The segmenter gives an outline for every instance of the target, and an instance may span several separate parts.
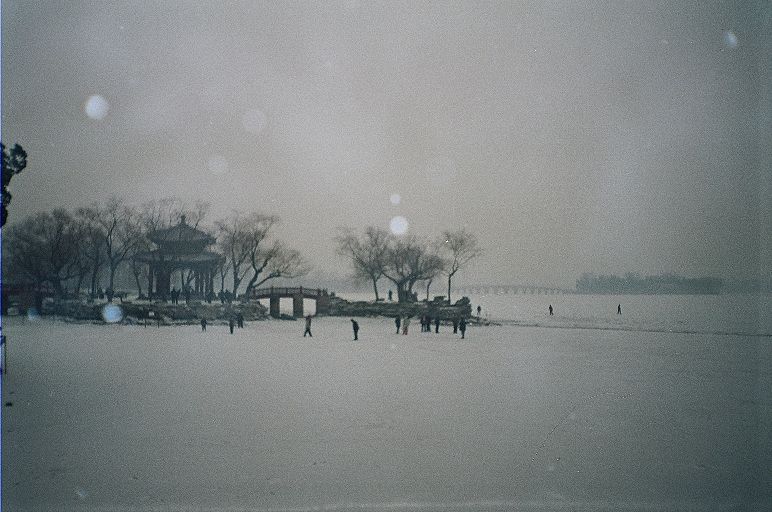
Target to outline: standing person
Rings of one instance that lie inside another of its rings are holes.
[[[353,332],[355,341],[359,339],[358,338],[359,324],[353,319],[351,319]]]
[[[553,316],[553,307],[550,303],[549,308],[549,315],[552,316]]]
[[[465,337],[465,332],[467,323],[465,319],[466,318],[461,318],[459,325],[459,329],[461,333],[461,338],[464,339]]]
[[[242,312],[238,312],[237,315],[236,319],[237,321],[237,327],[239,328],[243,328],[244,326],[244,316],[243,316]]]
[[[230,334],[233,334],[234,332],[234,327],[235,325],[234,318],[235,317],[231,316],[229,318],[229,326]]]
[[[202,317],[201,320],[201,327],[202,331],[206,331],[207,327],[207,321],[205,317]]]
[[[391,302],[392,300],[393,294],[392,296],[392,291],[390,288],[388,291],[388,301]]]
[[[409,316],[407,317],[406,317],[403,323],[403,329],[402,333],[403,335],[407,335],[408,333],[408,329],[411,317]]]
[[[480,305],[478,305],[477,310],[477,314],[478,320],[480,319],[481,315],[481,309],[482,309]]]
[[[454,318],[453,321],[453,332],[455,335],[458,331],[458,329],[459,323],[458,318]]]
[[[435,333],[439,333],[440,321],[440,319],[438,315],[435,319]]]
[[[400,334],[401,320],[400,316],[397,316],[395,319],[396,330],[396,334]]]
[[[618,304],[617,313],[619,315],[621,315],[621,304]]]
[[[308,335],[313,338],[311,331],[311,327],[312,317],[310,314],[306,316],[305,321],[305,330],[303,336],[303,337],[307,337],[305,336]]]

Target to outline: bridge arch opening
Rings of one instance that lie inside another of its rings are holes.
[[[284,315],[293,316],[294,314],[294,303],[292,297],[281,297],[279,300],[279,312]],[[304,298],[303,301],[303,315],[316,315],[316,299]],[[270,311],[270,298],[262,298],[257,301]]]

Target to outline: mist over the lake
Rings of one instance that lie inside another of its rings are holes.
[[[770,8],[766,2],[730,3],[522,3],[326,2],[322,3],[118,2],[2,2],[2,140],[22,145],[29,154],[28,168],[13,181],[9,224],[34,212],[104,201],[112,194],[137,202],[171,196],[211,202],[210,220],[239,208],[280,216],[282,237],[304,254],[322,275],[346,275],[345,261],[335,255],[334,239],[338,226],[387,228],[395,216],[406,218],[409,232],[434,237],[449,227],[474,231],[486,252],[459,281],[527,283],[572,287],[582,272],[662,274],[731,278],[769,277],[772,267],[772,230],[770,134]]]

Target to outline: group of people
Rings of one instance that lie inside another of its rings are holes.
[[[303,336],[304,337],[308,336],[313,337],[311,330],[312,319],[312,315],[307,315],[305,318],[305,328]],[[352,326],[354,341],[358,340],[359,324],[354,319],[350,319]]]
[[[235,315],[231,315],[228,322],[230,334],[234,334],[234,327],[244,328],[244,315],[238,311]],[[403,321],[398,315],[395,319],[397,334],[400,334],[400,328],[403,335],[407,335],[410,321],[412,317],[408,315]],[[465,318],[453,319],[453,334],[461,332],[461,338],[464,339],[467,323]],[[305,329],[302,337],[313,337],[311,329],[313,316],[308,314],[305,318]],[[431,332],[431,327],[432,319],[427,315],[421,316],[422,328],[422,332]],[[353,340],[358,340],[359,325],[357,321],[352,318],[351,321],[353,333]],[[202,331],[206,331],[208,323],[207,318],[202,318],[200,322]],[[438,317],[434,319],[435,333],[439,333],[440,318]]]
[[[235,315],[231,315],[228,322],[230,334],[234,334],[234,327],[243,328],[244,326],[244,317],[241,312],[237,312]],[[202,331],[206,331],[208,323],[207,318],[203,317],[200,322]]]
[[[441,321],[439,317],[433,319],[428,315],[423,315],[420,319],[422,332],[431,332],[432,321],[435,326],[435,333],[439,333],[439,328]],[[407,335],[410,322],[412,316],[405,317],[404,322],[399,316],[395,317],[396,334],[400,334],[400,328],[403,335]],[[467,323],[466,319],[462,317],[461,319],[453,318],[453,333],[455,334],[461,331],[461,338],[464,340]]]

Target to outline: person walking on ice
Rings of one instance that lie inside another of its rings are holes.
[[[311,327],[312,317],[310,314],[306,316],[305,321],[305,330],[303,336],[303,337],[307,337],[305,336],[308,335],[313,338],[311,331]]]
[[[359,324],[353,319],[351,319],[353,332],[355,341],[359,339],[358,338]]]
[[[230,334],[233,334],[234,332],[235,321],[233,316],[232,315],[229,319],[229,326]]]
[[[395,319],[396,330],[396,334],[400,334],[401,319],[398,315]]]
[[[201,326],[202,332],[205,332],[207,327],[207,322],[206,318],[202,318],[200,324],[201,322]]]
[[[465,332],[467,323],[465,318],[461,318],[459,325],[459,329],[461,334],[461,339],[465,339]]]
[[[619,315],[621,315],[621,304],[618,304],[617,313]]]
[[[406,317],[403,323],[403,328],[402,333],[403,335],[407,335],[408,333],[408,329],[410,321],[411,316],[407,316],[409,317]]]
[[[550,303],[548,310],[549,308],[549,315],[552,316],[553,316],[553,307]]]

